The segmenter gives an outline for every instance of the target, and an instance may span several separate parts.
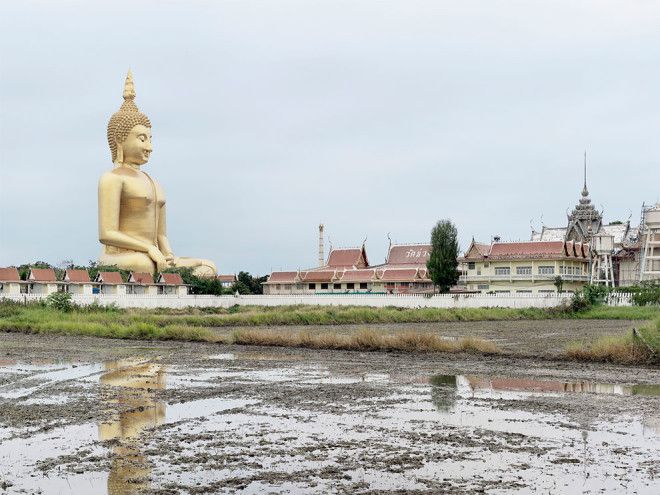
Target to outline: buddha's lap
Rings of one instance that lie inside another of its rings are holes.
[[[150,257],[145,253],[139,252],[120,253],[103,253],[99,260],[102,265],[113,265],[119,268],[134,271],[152,273],[155,271],[156,265]]]

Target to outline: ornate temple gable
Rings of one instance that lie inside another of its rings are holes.
[[[369,264],[364,243],[361,248],[344,248],[332,249],[329,254],[326,267],[344,267],[367,268]],[[319,269],[325,268],[324,266]]]
[[[586,153],[585,153],[584,176],[584,183],[582,193],[578,203],[568,217],[568,224],[566,232],[565,240],[584,242],[589,241],[592,235],[598,232],[602,226],[602,214],[595,209],[589,197],[589,193],[587,188],[586,171]]]
[[[475,260],[482,259],[487,256],[490,250],[490,245],[476,242],[473,237],[471,244],[468,249],[465,253],[464,258],[465,259]]]

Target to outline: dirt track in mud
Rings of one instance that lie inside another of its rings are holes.
[[[471,493],[475,492],[600,493],[657,493],[660,486],[660,369],[585,364],[507,356],[487,358],[460,354],[389,354],[227,346],[171,342],[124,341],[0,333],[0,493],[159,493]],[[530,352],[545,342],[544,349],[560,349],[570,327],[554,339],[547,336],[557,331],[556,320],[534,328],[547,335],[525,345]],[[631,325],[617,322],[619,332]],[[600,332],[585,330],[591,339]]]

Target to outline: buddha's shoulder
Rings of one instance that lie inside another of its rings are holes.
[[[106,171],[101,177],[99,182],[120,182],[128,178],[138,177],[134,170],[123,167],[117,167],[113,169]]]

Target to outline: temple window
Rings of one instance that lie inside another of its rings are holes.
[[[519,275],[531,275],[532,273],[532,267],[530,266],[518,266],[520,267],[516,267],[516,274]]]

